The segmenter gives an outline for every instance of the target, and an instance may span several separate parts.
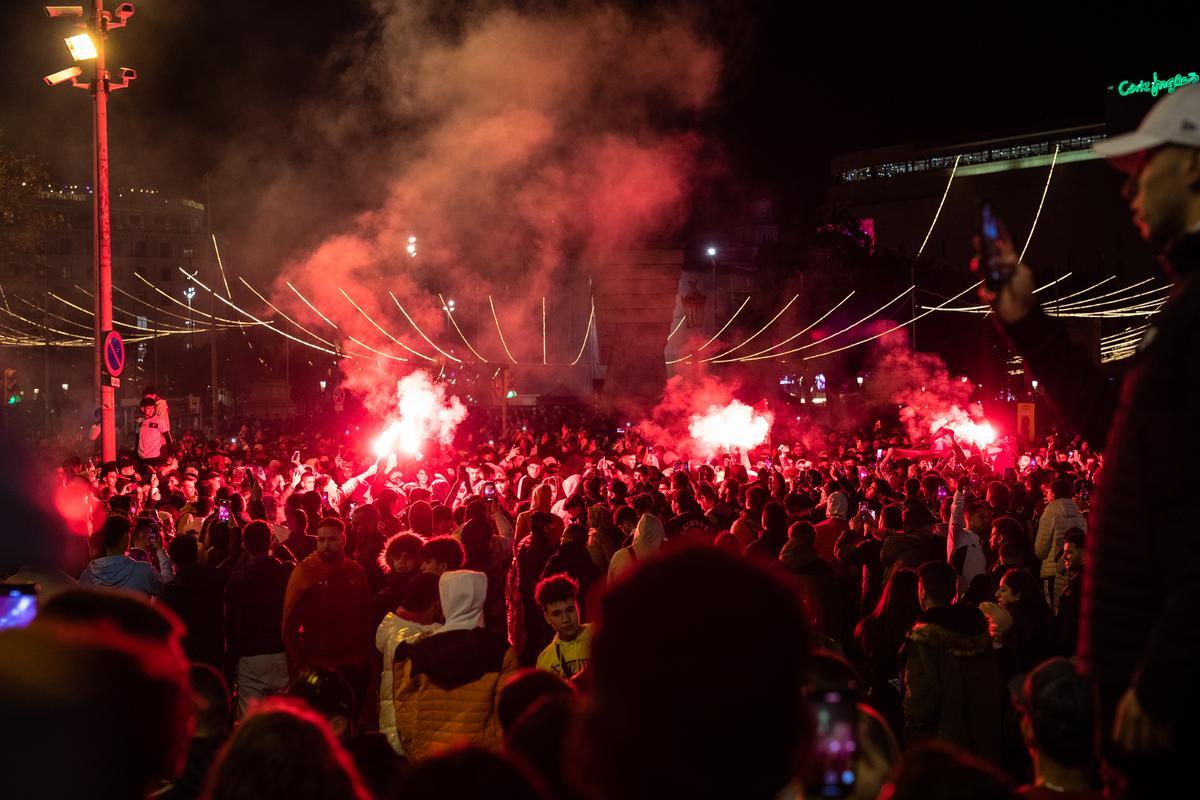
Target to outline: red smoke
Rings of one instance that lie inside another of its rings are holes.
[[[676,375],[668,380],[662,400],[647,419],[637,425],[638,433],[650,442],[668,445],[682,453],[709,460],[723,449],[736,447],[743,450],[748,450],[765,442],[773,418],[769,412],[760,411],[737,400],[730,383],[706,375],[701,377]]]
[[[397,416],[374,441],[372,446],[375,457],[380,458],[397,451],[410,456],[423,453],[428,442],[433,441],[445,444],[451,443],[456,428],[466,416],[466,409],[456,396],[447,397],[442,385],[434,384],[427,373],[418,370],[397,383]]]
[[[387,291],[393,291],[422,330],[442,348],[464,360],[474,360],[443,314],[436,292],[455,298],[476,350],[493,362],[504,358],[486,298],[493,294],[508,343],[518,361],[541,361],[540,298],[561,294],[565,264],[601,265],[606,254],[674,233],[684,221],[701,167],[703,143],[694,132],[655,123],[703,109],[717,88],[719,56],[681,15],[666,13],[647,23],[613,8],[523,14],[507,10],[482,13],[453,25],[437,25],[421,5],[397,3],[380,11],[380,35],[345,73],[381,94],[404,134],[369,151],[346,153],[374,175],[386,175],[386,198],[286,268],[272,295],[285,309],[359,357],[346,365],[349,387],[378,412],[387,406],[386,387],[410,369],[430,363],[405,351],[345,301],[338,289],[344,289],[392,336],[421,353],[440,358],[395,306]],[[337,325],[336,331],[301,303],[285,285],[288,279]],[[327,113],[351,126],[358,118],[339,107]],[[349,341],[350,336],[393,357],[379,356]],[[418,255],[411,259],[404,249],[416,235]]]

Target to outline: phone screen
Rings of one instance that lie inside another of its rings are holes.
[[[35,618],[37,613],[37,587],[33,584],[14,584],[4,586],[0,592],[0,629],[21,628],[28,626]]]
[[[496,494],[496,490],[494,482],[484,482],[483,489],[483,496],[488,499],[494,498]]]
[[[222,522],[228,522],[231,520],[232,516],[229,506],[224,504],[221,504],[218,509],[218,520]]]
[[[883,450],[884,449],[880,448],[876,450],[876,456],[877,460],[881,459],[883,454]]]
[[[937,497],[939,501],[945,500],[948,495],[947,490],[945,486],[939,486],[937,492]]]
[[[852,695],[838,691],[827,691],[819,693],[812,705],[815,722],[815,744],[813,758],[806,783],[810,794],[819,797],[842,797],[852,794],[856,781],[855,765],[857,754],[857,707]]]

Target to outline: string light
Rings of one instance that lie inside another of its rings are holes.
[[[243,324],[236,320],[231,320],[216,316],[192,307],[169,294],[163,291],[139,273],[135,271],[134,276],[162,296],[174,303],[189,310],[189,313],[193,313],[208,319],[233,324]],[[199,284],[198,280],[180,266],[179,271],[190,279]],[[209,290],[218,300],[222,298]],[[259,324],[267,324],[260,321]]]
[[[802,330],[783,340],[778,343],[758,352],[742,357],[743,359],[747,359],[764,354],[777,349],[789,343],[810,330],[823,321],[850,299],[856,292],[852,291],[819,318]]]
[[[234,310],[259,324],[288,339],[304,346],[312,348],[336,357],[340,357],[339,353],[296,337],[276,327],[269,322],[261,320],[238,306],[229,300],[212,291],[209,287],[199,280],[197,276],[187,272],[179,267],[180,272],[184,274],[188,279],[206,291],[212,296]]]
[[[721,329],[702,345],[694,351],[680,358],[667,361],[667,365],[678,363],[685,360],[702,351],[720,336],[729,326],[749,302],[750,297],[748,295],[739,307]],[[678,330],[686,319],[686,315],[680,319],[675,329]],[[673,332],[668,338],[668,343],[674,334]]]
[[[467,348],[471,351],[480,362],[487,362],[487,359],[483,357],[474,349],[457,323],[454,316],[441,293],[439,293],[438,297],[444,311]]]
[[[595,313],[594,298],[591,299],[591,308],[585,333],[580,350],[574,361],[571,362],[572,367],[580,361],[588,343],[594,319]]]
[[[863,323],[869,319],[881,313],[890,306],[907,295],[914,288],[910,286],[892,299],[858,321],[816,342],[809,343],[793,349],[768,355],[758,356],[753,358],[745,357],[741,360],[749,361],[776,358],[796,353],[827,342],[841,335]]]
[[[336,330],[338,326],[318,309],[302,294],[289,282],[285,281],[285,285],[290,289],[315,313],[323,320]]]
[[[737,350],[743,347],[762,333],[774,323],[798,299],[799,295],[797,294],[790,300],[784,306],[770,321],[755,333],[739,344],[721,354],[705,359],[700,363],[706,363],[724,357]]]
[[[804,357],[805,361],[812,360],[850,349],[880,338],[915,322],[938,309],[932,309],[922,313],[903,323],[869,337],[851,343],[838,348]],[[980,286],[983,281],[979,281],[948,300],[942,305],[947,305]]]
[[[94,312],[88,309],[71,302],[53,292],[48,292],[48,295],[63,304],[78,311],[94,318]],[[176,326],[161,325],[158,320],[151,320],[147,319],[147,327],[152,327],[148,324],[152,321],[154,330],[180,331],[187,330]],[[114,319],[114,325],[140,330],[147,329],[140,325],[124,323]],[[139,318],[135,315],[114,306],[113,310],[134,318],[136,322]]]
[[[412,349],[412,348],[402,342],[380,326],[364,309],[355,302],[345,290],[338,287],[339,291],[348,301],[363,316],[378,330],[395,343],[399,345],[411,353],[432,362],[436,360],[435,359]]]
[[[517,360],[513,357],[508,347],[502,332],[500,324],[492,296],[488,295],[488,300],[495,323],[501,344],[506,354],[513,364],[518,364]]]
[[[916,255],[916,260],[919,260],[930,238],[938,220],[952,184],[961,158],[961,153],[956,158],[942,197],[926,235]]]
[[[241,275],[237,277],[243,284],[249,290],[272,310],[281,317],[296,327],[324,344],[337,349],[339,345],[320,336],[301,324],[277,307],[245,280]]]
[[[1018,262],[1023,262],[1025,254],[1031,241],[1037,226],[1048,191],[1061,145],[1056,144],[1049,171],[1031,228],[1021,252],[1018,258]]]
[[[684,314],[679,320],[673,329],[669,334],[666,341],[669,343],[670,341],[681,328],[686,320],[686,314]]]
[[[547,347],[546,324],[546,300],[544,296],[541,298],[542,320],[543,365],[547,365]]]
[[[389,294],[401,312],[422,338],[438,352],[444,356],[458,363],[462,363],[461,359],[458,358],[438,347],[423,331],[408,313],[400,303],[396,296],[389,290]]]

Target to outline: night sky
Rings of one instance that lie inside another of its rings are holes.
[[[1008,4],[988,23],[961,19],[957,11],[875,12],[865,4],[835,4],[837,10],[812,13],[800,9],[801,3],[720,2],[617,4],[649,20],[664,9],[685,11],[723,55],[722,84],[712,105],[687,123],[704,134],[725,165],[716,181],[735,192],[773,195],[785,219],[812,209],[822,198],[832,156],[853,150],[906,142],[949,142],[1039,128],[1064,127],[1104,120],[1104,86],[1119,79],[1197,67],[1182,56],[1194,50],[1143,38],[1133,46],[1123,40],[1142,20],[1079,14],[1048,20],[1045,5],[1025,12]],[[151,185],[198,197],[200,176],[218,167],[249,139],[279,136],[278,157],[294,165],[308,162],[299,110],[311,102],[329,102],[337,87],[333,78],[351,68],[342,55],[350,45],[376,35],[379,0],[277,3],[258,0],[141,0],[130,26],[110,36],[110,68],[129,64],[140,71],[134,87],[113,97],[111,127],[114,185]],[[90,127],[86,94],[63,87],[47,88],[39,78],[71,63],[60,38],[71,33],[63,22],[46,19],[39,3],[11,0],[5,4],[0,53],[6,78],[0,122],[6,147],[36,153],[48,163],[56,180],[86,182]],[[438,28],[452,32],[465,19],[502,5],[531,13],[581,5],[558,3],[430,3]],[[1191,26],[1171,25],[1182,33]]]

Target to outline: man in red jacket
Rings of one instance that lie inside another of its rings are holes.
[[[339,518],[327,517],[318,524],[316,551],[299,563],[291,575],[285,592],[283,615],[283,638],[288,658],[289,672],[293,678],[306,668],[315,667],[333,668],[345,675],[361,699],[369,678],[369,661],[373,642],[371,597],[365,572],[359,564],[345,557],[345,525]]]

